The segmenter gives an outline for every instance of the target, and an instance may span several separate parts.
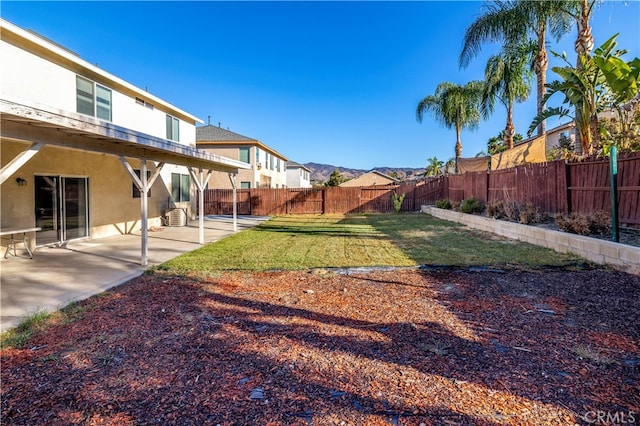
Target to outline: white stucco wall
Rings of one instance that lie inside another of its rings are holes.
[[[0,41],[0,61],[4,64],[0,68],[0,98],[15,101],[20,103],[25,102],[32,106],[42,105],[51,106],[67,111],[76,111],[75,83],[75,74],[61,67],[8,43]]]
[[[79,75],[112,90],[112,123],[116,125],[161,138],[166,138],[166,114],[177,117],[177,112],[168,109],[151,99],[147,102],[153,106],[153,110],[136,102],[136,96],[143,98],[145,94],[125,93],[114,88],[119,84],[110,79],[110,74],[104,72],[98,73],[94,70],[84,69],[76,64],[67,64],[63,66],[48,59],[47,51],[38,46],[27,45],[19,47],[3,39],[0,43],[0,79],[0,98],[36,108],[43,106],[76,114],[76,76]],[[195,123],[187,122],[179,119],[179,143],[187,145],[195,146]]]
[[[287,186],[291,188],[311,188],[312,186],[310,180],[310,173],[304,169],[299,167],[293,167],[289,166],[286,171],[287,179]]]

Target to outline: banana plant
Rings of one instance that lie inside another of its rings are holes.
[[[623,50],[615,50],[618,33],[595,50],[593,56],[582,55],[578,57],[579,66],[572,66],[567,60],[565,54],[551,53],[561,59],[568,65],[563,67],[552,67],[553,71],[560,76],[562,80],[557,80],[547,84],[547,91],[545,95],[545,102],[556,93],[562,93],[565,97],[562,104],[573,107],[573,116],[568,108],[563,106],[547,109],[536,116],[529,127],[528,133],[530,136],[541,121],[553,116],[565,116],[574,118],[583,154],[591,154],[594,148],[599,148],[599,135],[598,114],[606,109],[617,110],[621,107],[623,103],[628,102],[637,96],[639,84],[638,79],[640,68],[640,59],[636,58],[628,63],[619,58],[627,52]]]

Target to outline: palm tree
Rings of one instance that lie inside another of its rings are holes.
[[[487,151],[488,155],[494,155],[504,151],[507,149],[504,142],[505,139],[504,134],[504,130],[499,132],[499,134],[488,139],[487,144]],[[522,141],[523,137],[521,133],[516,133],[513,138],[514,143]]]
[[[483,14],[477,18],[465,32],[463,48],[459,58],[460,67],[466,68],[474,57],[478,54],[483,43],[488,42],[501,42],[505,44],[514,44],[530,37],[535,39],[537,44],[537,51],[533,63],[533,68],[536,75],[537,109],[539,115],[546,107],[544,98],[548,63],[548,58],[546,48],[546,38],[548,30],[558,41],[561,36],[569,31],[569,18],[565,11],[570,0],[539,0],[535,1],[519,0],[496,0],[490,3],[485,1]],[[546,128],[544,120],[538,125],[538,135],[545,134]]]
[[[441,161],[435,156],[427,159],[428,163],[425,169],[424,177],[436,176],[441,173],[440,172],[440,168],[445,164]]]
[[[446,128],[455,128],[456,133],[455,156],[455,171],[458,172],[458,161],[461,156],[462,149],[460,134],[463,128],[467,128],[472,129],[477,127],[480,121],[480,113],[479,109],[483,85],[482,81],[472,81],[464,85],[459,85],[449,82],[444,82],[439,84],[436,89],[435,94],[427,96],[419,102],[416,111],[416,115],[417,121],[421,123],[425,112],[429,111],[433,113],[437,121],[441,122]]]
[[[577,36],[574,47],[578,57],[577,64],[577,68],[582,67],[587,58],[590,54],[594,47],[594,39],[591,30],[591,26],[589,22],[594,7],[598,0],[570,0],[561,6],[564,13],[574,19],[577,25]]]
[[[444,173],[448,175],[453,169],[455,173],[455,158],[450,158],[445,162],[444,167]]]
[[[513,107],[515,102],[522,102],[528,98],[531,88],[532,73],[528,65],[529,59],[535,52],[535,44],[530,43],[504,47],[500,53],[489,58],[485,71],[485,85],[481,107],[481,111],[485,117],[493,112],[495,101],[497,99],[504,104],[507,110],[507,120],[504,132],[504,142],[507,149],[513,148],[515,129],[513,122]]]

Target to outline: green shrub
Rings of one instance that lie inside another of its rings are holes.
[[[461,203],[459,208],[460,212],[465,213],[478,213],[482,212],[484,208],[483,204],[478,198],[472,197],[473,198],[464,199]]]
[[[406,194],[404,193],[399,196],[395,191],[392,195],[392,200],[394,207],[396,213],[399,213],[401,209],[402,204],[405,198]]]
[[[435,205],[436,208],[438,208],[450,210],[452,209],[452,205],[449,199],[442,199],[440,200],[436,200]]]

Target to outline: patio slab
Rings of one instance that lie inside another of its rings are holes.
[[[149,232],[148,254],[149,266],[140,266],[141,247],[140,234],[136,233],[74,243],[61,247],[42,247],[37,249],[32,260],[24,255],[0,260],[1,289],[0,331],[4,331],[18,324],[21,320],[39,310],[55,311],[74,301],[84,299],[130,280],[142,274],[145,270],[185,253],[201,247],[198,243],[199,231],[197,220],[184,227],[161,227]],[[215,242],[233,233],[233,222],[231,216],[206,216],[204,229],[205,243]],[[237,221],[238,232],[253,227],[270,218],[263,216],[240,216]]]

